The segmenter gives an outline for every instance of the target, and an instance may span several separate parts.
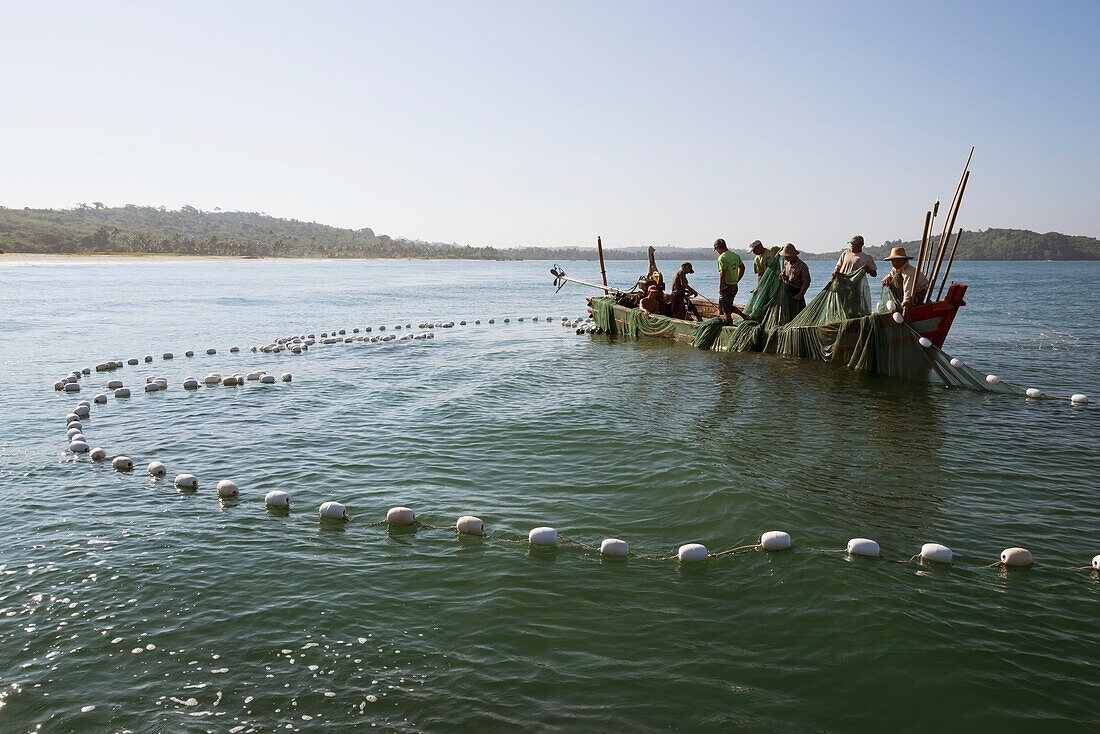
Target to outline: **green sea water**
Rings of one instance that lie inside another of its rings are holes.
[[[1100,578],[1087,568],[1100,550],[1097,408],[896,381],[772,355],[710,353],[664,342],[578,335],[560,320],[585,315],[582,288],[553,293],[548,263],[336,261],[0,263],[0,731],[425,731],[1080,731],[1100,729]],[[945,349],[971,366],[1051,393],[1100,395],[1100,297],[1067,286],[1100,275],[1097,263],[957,263],[952,274],[971,288]],[[303,355],[252,354],[248,348],[286,335],[413,326],[450,320],[434,339],[316,346]],[[116,377],[135,393],[94,407],[83,428],[90,444],[135,459],[132,474],[66,452],[65,415]],[[790,532],[796,547],[781,553],[747,552],[690,565],[659,559],[694,541],[716,551],[753,544],[770,529]],[[256,370],[293,374],[291,383],[182,390],[183,377]],[[149,354],[154,362],[83,378],[79,396],[56,393],[52,383],[75,369]],[[910,560],[927,541],[953,548],[954,566],[923,565]],[[403,531],[377,523],[398,504],[413,508],[425,526]],[[1030,570],[989,567],[1012,545],[1030,549],[1037,560]],[[638,557],[606,560],[590,549],[608,536],[627,540]],[[525,539],[533,526],[552,526],[574,543],[535,549]],[[853,536],[878,540],[883,559],[852,558],[840,552]],[[486,521],[486,537],[461,537],[445,529],[466,513]],[[320,522],[316,508],[329,499],[347,505],[350,522]],[[610,281],[629,286],[644,265],[611,262]],[[266,509],[262,497],[274,489],[293,496],[289,514]],[[178,493],[170,480],[184,471],[199,476],[199,492]],[[221,502],[213,490],[220,478],[238,483],[240,498]],[[568,274],[597,281],[598,265],[562,262]],[[696,288],[713,297],[717,276],[697,264]],[[168,391],[146,394],[140,388],[154,374],[169,378]],[[167,464],[168,479],[153,480],[143,469],[153,459]],[[831,263],[811,263],[816,284],[824,283]]]

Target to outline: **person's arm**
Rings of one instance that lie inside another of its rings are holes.
[[[804,263],[802,263],[802,285],[798,294],[795,300],[804,300],[804,297],[810,285],[811,279],[808,266]]]
[[[867,257],[867,263],[865,267],[868,274],[873,277],[877,277],[877,267],[875,263],[873,258]]]
[[[738,272],[737,279],[738,283],[742,278],[746,270],[743,262],[741,262],[738,267]]]
[[[835,279],[838,274],[840,274],[840,269],[846,254],[842,252],[837,262],[831,277]]]

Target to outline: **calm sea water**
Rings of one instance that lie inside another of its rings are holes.
[[[392,731],[1035,731],[1100,729],[1100,578],[1085,568],[1100,550],[1098,409],[867,377],[836,367],[763,355],[716,354],[661,342],[579,336],[558,321],[584,313],[581,287],[553,292],[546,262],[177,262],[22,264],[0,262],[0,686],[2,731],[338,731],[372,727]],[[945,348],[974,367],[1050,392],[1100,394],[1098,263],[961,263],[953,274],[972,290]],[[637,557],[612,561],[577,546],[529,549],[525,534],[543,524],[589,546],[619,536],[640,554],[663,556],[692,541],[716,551],[755,543],[766,530],[787,530],[797,548],[781,553],[752,552],[689,565]],[[438,330],[435,340],[317,347],[302,356],[251,354],[247,347],[284,335],[465,318],[483,323]],[[136,460],[132,475],[66,453],[65,414],[113,376],[136,388],[133,398],[95,407],[84,425],[90,444]],[[400,533],[375,524],[392,505],[411,506],[428,525],[449,526],[463,513],[481,516],[490,534],[476,539],[426,527]],[[184,376],[259,370],[293,373],[291,384],[181,390]],[[73,369],[150,354],[155,362],[86,378],[79,397],[55,393],[51,384]],[[949,545],[957,563],[947,568],[908,562],[926,541]],[[1011,545],[1031,549],[1037,564],[1026,571],[988,568]],[[879,541],[884,559],[853,559],[836,552],[859,535]],[[351,522],[319,523],[316,508],[327,499],[347,504]],[[278,488],[294,497],[289,515],[265,510],[263,495]],[[223,477],[238,482],[240,500],[220,503],[212,488]],[[175,492],[170,477],[187,471],[200,477],[197,494]],[[643,266],[611,262],[611,281],[629,285]],[[572,276],[599,279],[595,263],[561,263]],[[166,393],[138,391],[154,373],[170,379]],[[700,265],[695,284],[711,296],[717,277]],[[167,464],[169,479],[152,480],[143,469],[153,459]],[[816,282],[823,283],[831,264],[813,263]]]

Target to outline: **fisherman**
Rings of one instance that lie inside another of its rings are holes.
[[[644,293],[648,293],[649,286],[656,285],[660,291],[665,291],[665,283],[663,275],[657,267],[655,260],[655,248],[652,246],[648,246],[648,255],[649,267],[646,275],[640,278],[636,287]]]
[[[671,286],[671,313],[674,318],[686,319],[689,309],[696,321],[702,321],[701,317],[694,303],[690,300],[689,296],[699,296],[698,292],[688,283],[687,275],[694,273],[691,262],[684,262],[674,276]]]
[[[795,304],[795,309],[792,316],[796,315],[806,307],[805,296],[811,281],[808,265],[799,259],[799,252],[792,243],[786,243],[779,252],[785,261],[780,278],[787,288]]]
[[[648,315],[667,315],[668,307],[666,301],[665,294],[655,285],[650,285],[647,290],[646,295],[639,301],[639,308]]]
[[[903,247],[893,247],[888,257],[883,258],[891,263],[892,269],[882,281],[883,286],[888,287],[893,295],[896,302],[901,304],[903,312],[911,305],[922,302],[929,285],[928,279],[924,273],[917,273],[916,269],[908,262],[914,258],[908,255]],[[911,292],[915,280],[915,289]]]
[[[749,247],[749,252],[755,256],[753,261],[754,265],[754,271],[758,282],[772,260],[781,249],[777,246],[765,248],[760,240],[755,240]]]
[[[745,273],[745,267],[739,255],[728,249],[724,239],[720,238],[714,242],[714,248],[718,255],[717,262],[719,273],[719,314],[724,317],[727,324],[732,324],[734,311],[743,318],[747,319],[744,313],[733,304],[738,290],[738,283]]]
[[[850,250],[841,253],[831,278],[835,278],[839,274],[850,274],[863,267],[868,275],[873,277],[877,276],[877,268],[872,257],[862,251],[864,246],[864,239],[862,235],[855,235],[849,240]]]

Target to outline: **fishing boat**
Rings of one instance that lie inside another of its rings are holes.
[[[603,285],[570,277],[556,265],[550,270],[559,291],[568,281],[602,290],[603,294],[586,297],[596,330],[618,336],[667,338],[703,349],[736,352],[766,352],[839,363],[854,369],[891,376],[913,378],[937,377],[949,384],[969,384],[978,378],[941,351],[959,309],[964,306],[967,285],[947,280],[962,233],[953,229],[969,175],[969,157],[937,243],[931,232],[939,204],[926,213],[920,247],[914,265],[917,274],[909,283],[927,279],[927,288],[921,293],[906,292],[904,309],[891,291],[884,286],[877,303],[872,304],[866,274],[862,268],[850,274],[839,274],[800,312],[779,275],[782,259],[775,255],[761,276],[748,304],[737,307],[745,314],[729,325],[717,312],[717,305],[703,298],[690,299],[702,319],[698,321],[649,314],[637,307],[645,277],[630,292],[607,285],[601,239],[596,239]],[[651,255],[650,274],[656,269]]]

